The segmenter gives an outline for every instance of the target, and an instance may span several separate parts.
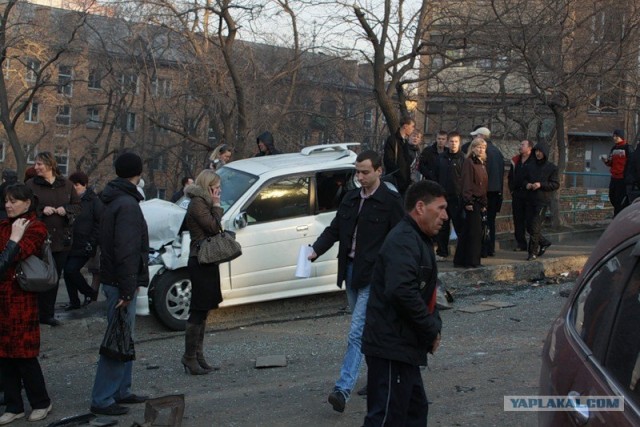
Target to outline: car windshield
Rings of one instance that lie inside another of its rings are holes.
[[[225,212],[258,180],[257,176],[237,170],[225,165],[225,166],[217,170],[216,173],[221,177],[221,206]]]

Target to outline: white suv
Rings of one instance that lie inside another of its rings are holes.
[[[243,255],[232,262],[220,264],[221,286],[224,301],[220,306],[228,306],[305,295],[336,291],[337,245],[313,263],[310,278],[295,278],[297,256],[301,245],[311,245],[330,223],[344,194],[357,186],[355,179],[355,153],[347,148],[358,143],[344,143],[306,147],[299,153],[259,157],[231,162],[219,170],[222,188],[223,228],[236,231],[236,238],[242,245]],[[149,290],[142,288],[137,303],[138,314],[147,315],[152,311],[166,327],[176,330],[184,329],[189,310],[191,287],[187,266],[190,239],[188,232],[181,229],[186,207],[156,199],[140,203],[149,227],[150,245],[154,252],[149,263],[150,281]]]

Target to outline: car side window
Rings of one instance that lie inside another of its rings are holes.
[[[571,311],[571,322],[579,335],[588,348],[592,351],[595,358],[602,363],[609,342],[610,334],[619,301],[626,282],[635,265],[636,257],[631,255],[633,245],[620,251],[612,256],[597,269],[579,292]]]
[[[617,314],[611,334],[611,341],[604,364],[607,369],[634,402],[640,405],[640,266],[636,263],[636,267],[623,293]]]
[[[348,170],[326,171],[316,173],[316,203],[317,207],[316,212],[327,212],[337,210],[343,197],[349,189],[354,188],[353,181],[354,169]]]
[[[246,209],[248,224],[252,224],[285,219],[300,216],[309,215],[309,211],[310,177],[300,176],[286,177],[270,183],[261,189],[253,200]]]

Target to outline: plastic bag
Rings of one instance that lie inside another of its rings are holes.
[[[115,310],[114,319],[108,326],[98,354],[120,361],[125,362],[135,360],[135,350],[131,327],[127,320],[128,311],[127,307],[120,307]]]

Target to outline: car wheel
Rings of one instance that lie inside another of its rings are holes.
[[[162,323],[170,329],[178,331],[185,330],[186,324],[189,314],[189,309],[191,297],[191,283],[188,272],[186,268],[173,271],[167,271],[159,277],[154,285],[153,298],[153,306],[155,314]]]

